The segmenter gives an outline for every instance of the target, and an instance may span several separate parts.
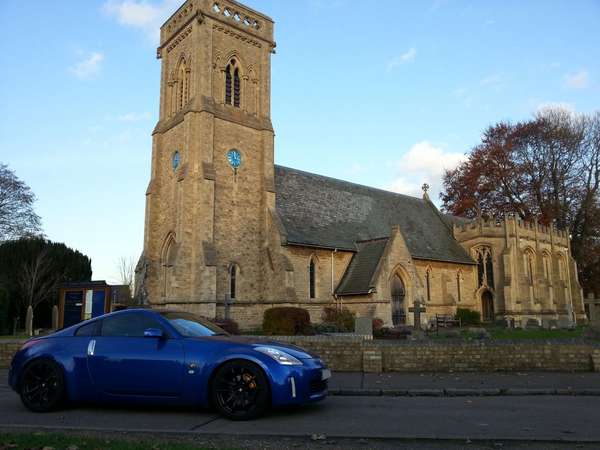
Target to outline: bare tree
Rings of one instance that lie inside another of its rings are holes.
[[[18,281],[19,287],[22,293],[22,298],[26,307],[31,306],[33,310],[41,303],[51,298],[54,294],[61,277],[56,271],[46,249],[43,249],[30,260],[24,262]]]
[[[35,200],[35,196],[29,187],[15,175],[15,173],[9,169],[7,165],[0,163],[0,241],[7,240],[40,233],[41,219],[33,210],[33,204]]]
[[[134,292],[134,286],[135,272],[136,264],[134,259],[130,257],[121,256],[117,263],[117,267],[119,274],[119,281],[121,284],[129,286],[131,294]]]

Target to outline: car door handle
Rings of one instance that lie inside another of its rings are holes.
[[[95,347],[96,342],[95,339],[91,339],[89,343],[87,348],[87,352],[88,356],[92,356],[94,355]]]

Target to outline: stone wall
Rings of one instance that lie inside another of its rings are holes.
[[[16,339],[15,340],[9,339],[2,339],[0,342],[0,368],[8,368],[12,359],[13,355],[18,351],[23,344],[24,340],[20,340]]]
[[[280,336],[276,340],[297,345],[320,356],[333,371],[393,372],[466,372],[525,371],[554,371],[569,372],[600,371],[600,346],[582,342],[566,342],[550,341],[537,343],[525,342],[472,342],[438,343],[380,341],[365,339],[360,337]],[[7,368],[13,355],[25,341],[15,340],[0,341],[0,368]]]
[[[363,340],[340,338],[308,337],[276,337],[277,340],[292,343],[319,355],[334,370],[376,372],[452,372],[539,371],[565,371],[570,372],[594,370],[593,357],[600,361],[600,346],[582,342],[571,341],[563,342],[556,341],[538,342],[450,342],[446,343]]]

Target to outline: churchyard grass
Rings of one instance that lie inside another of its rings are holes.
[[[578,339],[586,338],[593,340],[600,340],[597,336],[586,333],[588,327],[582,325],[572,329],[528,329],[514,328],[514,329],[490,326],[486,327],[482,327],[488,334],[487,339],[498,340],[545,340]],[[482,333],[474,329],[464,328],[460,329],[454,328],[455,329],[442,330],[438,333],[429,333],[428,337],[435,340],[440,340],[456,338],[460,338],[468,340],[482,339]]]
[[[116,439],[112,438],[87,437],[79,435],[70,435],[59,433],[49,433],[37,432],[35,433],[0,433],[0,449],[22,450],[29,449],[45,449],[62,450],[66,449],[89,450],[105,449],[116,450],[174,450],[197,449],[208,448],[197,445],[193,442],[175,442],[167,440],[139,440],[131,438]]]

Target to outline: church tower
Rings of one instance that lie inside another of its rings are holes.
[[[150,305],[180,308],[211,317],[227,315],[227,305],[234,301],[253,303],[265,300],[264,258],[268,210],[274,208],[274,135],[270,117],[270,62],[275,45],[273,38],[273,20],[232,0],[188,0],[163,24],[157,56],[161,61],[160,116],[153,134],[151,179],[147,190],[142,283],[143,296]]]

